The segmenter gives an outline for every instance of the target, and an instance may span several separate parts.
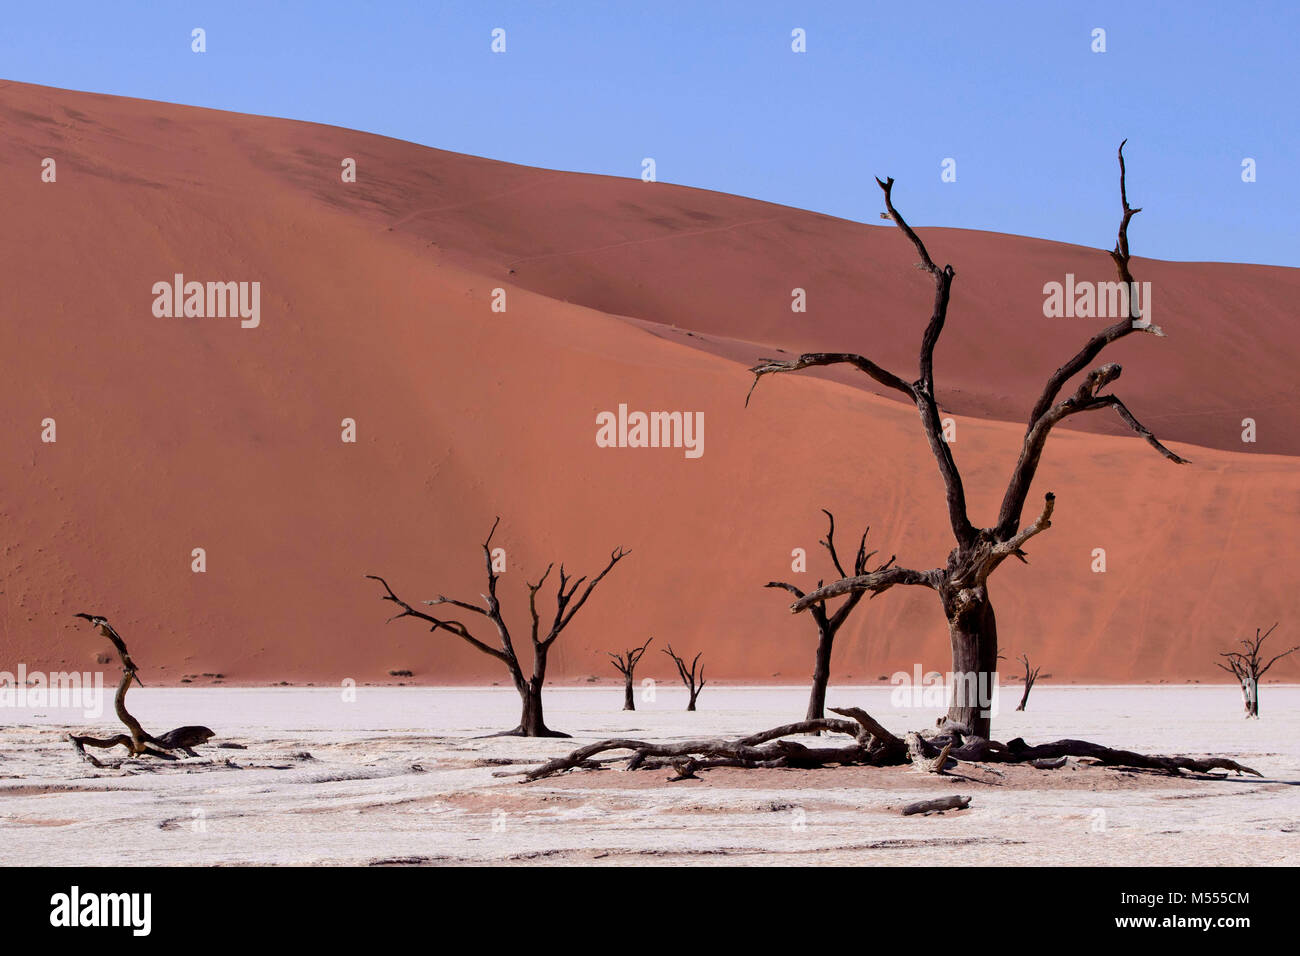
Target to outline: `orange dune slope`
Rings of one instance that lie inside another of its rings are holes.
[[[605,580],[551,654],[554,677],[615,676],[605,654],[655,637],[703,657],[717,679],[804,681],[811,664],[811,621],[786,612],[787,596],[761,587],[774,577],[811,585],[830,570],[818,546],[825,506],[835,511],[844,548],[869,523],[872,546],[915,568],[941,565],[949,547],[939,479],[912,410],[841,376],[767,378],[746,409],[747,361],[776,350],[855,349],[910,375],[930,293],[897,231],[671,185],[528,169],[330,127],[9,83],[0,87],[0,168],[5,195],[0,451],[2,669],[92,668],[102,640],[70,616],[81,610],[109,615],[155,683],[208,672],[241,682],[375,680],[407,668],[422,682],[504,679],[494,662],[449,636],[395,621],[366,573],[382,574],[410,601],[442,594],[476,600],[483,585],[479,545],[497,513],[508,565],[499,592],[521,639],[527,622],[526,586],[554,559],[581,573],[598,571],[616,544],[633,551]],[[1255,625],[1296,618],[1292,582],[1300,471],[1295,386],[1297,269],[1134,260],[1169,338],[1134,336],[1106,355],[1126,368],[1114,391],[1191,465],[1174,467],[1102,415],[1052,438],[1034,491],[1058,494],[1054,527],[1032,542],[1030,566],[1005,567],[991,583],[1005,650],[1028,653],[1058,680],[1218,679],[1215,654]],[[1098,323],[1042,317],[1043,282],[1111,278],[1105,253],[1056,243],[958,230],[923,229],[932,252],[959,273],[937,370],[975,522],[991,522],[1038,385]],[[837,641],[835,677],[867,680],[897,670],[948,668],[946,628],[932,593],[898,588],[862,606]],[[599,448],[597,414],[629,410],[703,413],[702,455],[679,448]],[[259,283],[257,326],[227,317],[160,316],[154,285],[185,281]],[[669,678],[671,665],[646,658],[644,676]],[[807,290],[808,312],[790,312],[792,288]],[[795,548],[809,551],[809,572],[791,572]],[[1244,417],[1257,421],[1258,443],[1241,443]],[[905,171],[894,171],[897,203],[906,212]],[[356,159],[357,183],[341,182],[341,162]],[[56,182],[41,181],[44,158],[56,161]],[[341,441],[345,418],[355,421],[356,442]]]

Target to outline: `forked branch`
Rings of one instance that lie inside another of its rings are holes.
[[[1122,216],[1115,248],[1110,253],[1126,293],[1129,313],[1095,335],[1071,358],[1050,376],[1030,414],[1021,454],[1014,469],[1000,508],[996,535],[1003,539],[1015,533],[1049,431],[1060,419],[1077,412],[1113,406],[1126,424],[1169,460],[1179,464],[1187,462],[1164,446],[1146,429],[1117,397],[1097,395],[1099,389],[1119,377],[1121,367],[1115,363],[1093,370],[1072,398],[1054,405],[1064,384],[1087,367],[1107,345],[1134,332],[1144,332],[1163,337],[1162,329],[1142,319],[1133,290],[1134,280],[1129,267],[1130,259],[1127,230],[1132,217],[1142,210],[1130,206],[1127,198],[1126,173],[1123,151],[1126,139],[1118,149]]]

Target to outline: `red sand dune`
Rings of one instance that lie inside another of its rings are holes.
[[[939,480],[911,408],[866,392],[855,378],[767,378],[746,410],[747,361],[777,349],[858,349],[910,376],[931,290],[897,231],[672,185],[528,169],[331,127],[8,83],[0,87],[0,170],[5,186],[3,338],[0,605],[4,668],[90,667],[104,642],[72,613],[108,614],[154,683],[215,671],[233,682],[377,680],[402,667],[422,682],[503,679],[495,663],[449,636],[396,621],[365,573],[381,573],[408,598],[477,597],[483,586],[478,545],[497,513],[510,566],[499,589],[521,639],[527,618],[525,583],[555,558],[582,572],[598,570],[615,544],[631,548],[551,654],[553,677],[615,676],[604,653],[654,637],[703,657],[714,678],[804,681],[811,666],[811,625],[763,582],[790,577],[790,550],[809,549],[808,585],[824,572],[821,506],[836,511],[844,544],[867,522],[873,546],[916,568],[940,565],[949,550]],[[1283,620],[1279,643],[1293,641],[1300,440],[1295,393],[1297,269],[1134,260],[1135,275],[1154,284],[1155,318],[1170,337],[1132,336],[1106,355],[1126,368],[1114,391],[1193,465],[1174,467],[1099,412],[1051,441],[1033,494],[1058,493],[1055,526],[1031,543],[1031,566],[1007,566],[991,581],[1005,651],[1027,652],[1058,680],[1217,679],[1215,653],[1257,625]],[[936,358],[943,403],[960,420],[956,447],[976,523],[991,522],[1036,388],[1098,323],[1041,317],[1044,281],[1112,277],[1104,252],[1038,240],[949,229],[923,229],[933,254],[958,270],[949,324]],[[837,643],[836,678],[869,679],[914,665],[947,670],[946,628],[931,592],[897,588],[858,610]],[[618,407],[704,412],[705,455],[692,461],[675,449],[598,449],[595,414]],[[152,284],[180,272],[190,279],[261,282],[261,327],[243,330],[235,318],[154,318]],[[652,654],[641,676],[670,677],[670,662]],[[808,289],[809,313],[790,313],[792,287]],[[359,183],[340,182],[341,158],[357,158]],[[1259,443],[1242,445],[1240,420],[1257,419]],[[340,442],[342,418],[358,421],[358,444]],[[895,169],[897,202],[906,214],[907,171]],[[207,549],[207,573],[190,572],[192,548]],[[57,183],[39,181],[45,156],[57,159]],[[57,419],[57,444],[40,442],[44,418]],[[507,289],[508,312],[490,311],[493,288]],[[1096,547],[1106,548],[1107,573],[1089,570]],[[1300,664],[1286,661],[1273,674],[1296,679]]]

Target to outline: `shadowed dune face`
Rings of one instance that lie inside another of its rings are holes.
[[[858,350],[910,377],[931,291],[897,232],[695,189],[522,168],[329,127],[11,84],[0,87],[0,172],[6,185],[0,497],[0,613],[5,659],[44,669],[91,668],[102,641],[70,616],[90,606],[111,617],[150,680],[219,671],[232,681],[376,679],[406,668],[421,682],[506,679],[494,662],[450,637],[389,616],[368,573],[382,574],[410,601],[445,594],[476,601],[483,585],[479,545],[497,513],[508,565],[498,593],[525,644],[526,587],[552,559],[594,574],[617,544],[631,548],[551,653],[553,677],[616,676],[604,654],[662,636],[682,652],[702,650],[711,677],[803,681],[812,664],[812,624],[762,583],[833,576],[818,546],[825,506],[835,511],[843,550],[869,522],[871,546],[911,567],[941,566],[949,549],[941,486],[912,409],[869,393],[854,378],[767,378],[746,410],[747,361],[778,350]],[[1053,529],[1030,543],[1031,566],[1006,566],[991,582],[1004,650],[1029,653],[1055,680],[1216,679],[1215,653],[1256,625],[1292,617],[1300,441],[1294,385],[1296,269],[1133,260],[1136,278],[1153,283],[1154,319],[1170,337],[1131,336],[1105,356],[1126,366],[1114,392],[1193,464],[1176,468],[1100,412],[1071,420],[1103,433],[1057,430],[1030,499],[1057,492]],[[955,449],[976,523],[992,522],[1037,388],[1099,323],[1042,317],[1044,282],[1113,277],[1105,252],[1010,236],[927,228],[932,253],[958,270],[948,327],[935,359],[942,403],[958,421]],[[945,623],[933,593],[898,588],[860,607],[837,638],[834,679],[949,667]],[[152,285],[178,273],[197,281],[260,282],[261,325],[242,329],[237,318],[155,318]],[[704,413],[704,451],[596,447],[596,414],[628,408]],[[637,675],[669,680],[671,664],[647,658]],[[809,573],[791,573],[792,549],[808,550]],[[57,183],[40,182],[41,158],[57,159]],[[792,288],[807,289],[808,313],[790,312]],[[1241,444],[1243,417],[1257,420],[1258,444]],[[357,159],[358,182],[340,182],[342,158]],[[896,201],[906,215],[906,172],[897,170]],[[356,444],[340,441],[342,419],[357,421]],[[191,572],[192,549],[206,549],[207,572]],[[41,443],[44,418],[56,419],[57,443]],[[507,311],[492,312],[493,289],[506,290]],[[1106,573],[1092,572],[1095,548],[1106,549]],[[1297,664],[1281,662],[1273,675],[1294,678]]]

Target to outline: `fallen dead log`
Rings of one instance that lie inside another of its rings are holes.
[[[1057,758],[1040,758],[1029,761],[1034,768],[1047,770],[1050,769],[1058,769],[1065,766],[1068,762],[1069,756],[1063,755]]]
[[[959,810],[966,809],[971,803],[971,796],[954,795],[946,797],[921,801],[909,804],[903,807],[901,811],[901,815],[927,814],[935,812],[942,812],[948,810]]]
[[[1148,755],[1105,747],[1091,742],[1067,739],[1032,747],[1019,737],[1007,744],[978,737],[964,738],[959,731],[945,729],[928,737],[913,732],[900,739],[859,708],[829,708],[833,712],[853,719],[822,718],[787,724],[737,739],[700,738],[672,743],[659,743],[627,738],[610,738],[584,746],[523,773],[525,780],[532,781],[568,771],[592,766],[597,755],[618,750],[630,751],[626,770],[689,767],[690,772],[718,767],[815,769],[830,766],[897,766],[909,763],[924,771],[943,774],[949,760],[990,763],[1029,763],[1044,770],[1065,766],[1069,757],[1090,758],[1104,765],[1178,773],[1185,770],[1202,773],[1217,769],[1262,776],[1259,772],[1227,758]],[[786,738],[821,731],[840,733],[854,738],[853,743],[840,746],[812,747]]]

